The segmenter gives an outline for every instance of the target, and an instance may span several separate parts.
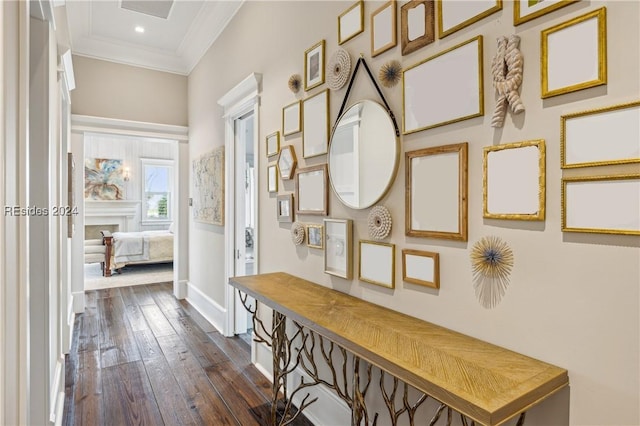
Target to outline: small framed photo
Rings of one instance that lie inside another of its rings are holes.
[[[292,135],[301,131],[301,105],[300,101],[297,101],[284,107],[282,113],[282,131],[284,136]]]
[[[277,218],[278,222],[287,223],[292,223],[294,219],[293,194],[284,194],[277,196]]]
[[[561,8],[576,2],[580,0],[514,0],[514,26],[516,26],[534,19]]]
[[[438,289],[440,288],[439,273],[439,254],[434,252],[406,249],[402,249],[402,271],[403,281],[410,283]]]
[[[396,0],[391,0],[381,6],[371,14],[371,56],[374,57],[396,46],[397,44],[397,33],[396,20],[397,11]]]
[[[267,171],[267,180],[268,192],[271,193],[275,193],[278,191],[277,168],[276,164],[268,166]]]
[[[412,0],[401,6],[401,45],[402,55],[407,55],[435,41],[435,19],[434,0]]]
[[[327,153],[329,142],[329,133],[330,129],[329,118],[329,90],[327,89],[317,94],[304,99],[302,110],[304,131],[302,136],[303,152],[303,158],[307,158],[325,154]]]
[[[276,131],[266,137],[266,153],[267,157],[271,157],[278,154],[279,150],[280,140],[280,132]]]
[[[323,225],[308,224],[306,228],[307,230],[307,246],[309,247],[321,249],[323,248]]]
[[[325,273],[350,280],[352,277],[352,254],[353,250],[352,243],[353,226],[351,219],[324,219],[324,241],[325,245],[324,258],[324,271]]]
[[[367,241],[361,240],[359,244],[359,280],[390,288],[395,288],[395,244],[383,243],[375,241]]]
[[[324,83],[325,81],[325,40],[322,40],[305,51],[304,66],[305,76],[304,80],[305,92]]]
[[[360,0],[351,6],[338,17],[338,43],[340,45],[351,39],[364,31],[364,2]]]
[[[542,75],[541,88],[541,98],[547,98],[601,85],[607,84],[607,47],[606,24],[606,7],[598,9],[542,31],[541,36],[541,71]]]

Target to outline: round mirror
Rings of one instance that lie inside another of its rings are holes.
[[[382,198],[390,187],[395,177],[399,159],[399,146],[393,123],[385,108],[373,101],[363,100],[349,107],[339,119],[332,135],[328,159],[329,175],[333,190],[343,204],[354,209],[362,209],[370,207]]]

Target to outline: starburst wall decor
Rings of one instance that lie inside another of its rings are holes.
[[[474,287],[476,295],[480,304],[487,309],[491,309],[497,306],[500,302],[505,294],[510,282],[510,275],[514,262],[514,257],[511,248],[501,238],[494,236],[487,236],[482,238],[474,244],[470,255],[472,266]]]

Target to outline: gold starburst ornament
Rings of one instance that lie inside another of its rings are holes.
[[[514,262],[514,256],[512,251],[508,244],[500,238],[495,236],[487,236],[482,238],[474,244],[470,256],[472,267],[474,289],[479,302],[485,309],[491,309],[497,306],[503,298],[510,283],[510,275]]]

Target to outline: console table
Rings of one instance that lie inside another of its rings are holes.
[[[455,411],[464,424],[499,425],[518,416],[518,426],[524,423],[526,410],[569,384],[566,370],[506,349],[371,303],[285,273],[272,273],[230,278],[230,284],[239,290],[245,307],[253,314],[255,339],[270,346],[273,354],[273,396],[271,418],[273,425],[289,425],[313,401],[308,394],[300,399],[296,408],[291,401],[296,395],[302,396],[308,387],[322,384],[332,389],[352,409],[351,425],[376,424],[379,416],[387,416],[392,420],[380,419],[380,423],[396,425],[400,416],[408,415],[410,424],[435,424],[446,411],[446,424],[450,425]],[[389,413],[370,413],[364,398],[369,392],[379,392]],[[436,411],[425,420],[415,418],[417,409],[430,397],[438,402]],[[302,368],[310,379],[304,380],[293,390],[287,389],[287,375],[297,368]],[[257,303],[262,303],[273,310],[271,327],[266,327],[257,314]],[[419,391],[421,396],[414,401],[409,400],[409,385]],[[372,365],[380,370],[380,383],[374,383]],[[258,302],[252,306],[247,303],[247,294]],[[317,367],[322,362],[325,369]]]

